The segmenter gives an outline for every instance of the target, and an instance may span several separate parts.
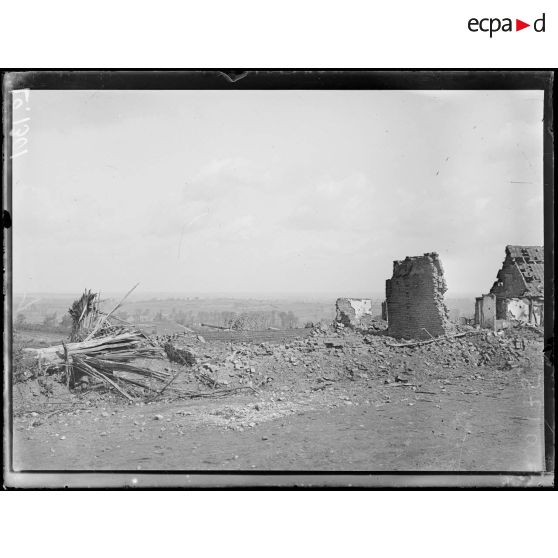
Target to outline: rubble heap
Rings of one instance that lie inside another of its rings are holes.
[[[448,334],[453,330],[448,318],[448,311],[444,303],[443,296],[447,289],[443,273],[442,265],[437,253],[427,253],[422,256],[409,257],[401,261],[394,261],[392,278],[386,281],[386,302],[388,322],[388,332],[390,336],[398,338],[415,339],[427,339]]]

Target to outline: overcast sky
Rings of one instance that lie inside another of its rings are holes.
[[[31,91],[28,152],[14,160],[13,206],[14,292],[78,293],[85,287],[106,292],[124,292],[140,280],[142,292],[213,293],[304,293],[364,296],[383,292],[386,278],[391,277],[393,260],[437,250],[442,258],[450,295],[488,292],[504,257],[505,244],[543,244],[543,91],[534,91],[86,91]]]

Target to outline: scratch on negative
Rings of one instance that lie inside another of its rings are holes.
[[[457,464],[457,470],[459,470],[461,462],[462,457],[462,453],[465,441],[466,441],[467,437],[467,432],[465,432],[465,435],[461,443],[460,447],[459,456]]]

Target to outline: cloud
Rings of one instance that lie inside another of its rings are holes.
[[[194,176],[187,180],[182,190],[182,196],[185,201],[202,200],[209,202],[217,202],[221,200],[244,195],[254,190],[261,190],[268,187],[271,179],[271,173],[248,159],[239,157],[214,160],[202,167]]]
[[[334,230],[339,234],[349,231],[360,231],[368,229],[370,225],[368,221],[373,207],[374,190],[373,186],[362,173],[353,173],[345,177],[337,180],[323,178],[305,187],[300,187],[291,201],[291,208],[287,216],[283,218],[282,225],[288,228],[304,231],[319,231]]]
[[[493,198],[487,197],[481,197],[474,200],[474,208],[475,206],[474,214],[476,218],[483,216],[486,212],[486,210]]]
[[[480,289],[492,279],[505,244],[536,244],[542,236],[542,96],[527,92],[334,92],[146,92],[90,95],[41,91],[41,100],[35,104],[29,156],[14,163],[14,269],[18,279],[60,291],[91,281],[114,288],[148,277],[153,289],[325,290],[381,290],[394,260],[436,249],[450,262],[451,282]]]

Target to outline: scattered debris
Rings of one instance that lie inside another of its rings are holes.
[[[148,337],[132,324],[122,322],[99,310],[97,295],[88,291],[74,306],[80,341],[63,343],[54,346],[23,351],[26,356],[32,356],[41,372],[23,383],[42,382],[48,377],[56,380],[38,388],[46,394],[55,384],[68,393],[102,397],[108,393],[143,404],[162,399],[223,397],[234,393],[258,393],[263,390],[273,393],[276,401],[288,400],[283,388],[293,379],[298,386],[317,396],[327,394],[343,381],[366,382],[377,377],[388,386],[418,389],[417,370],[444,374],[463,365],[474,367],[490,367],[506,371],[519,366],[526,355],[526,339],[539,340],[540,329],[525,325],[498,333],[462,325],[457,332],[433,337],[429,327],[424,339],[405,342],[392,338],[387,331],[348,327],[337,321],[330,324],[318,323],[300,331],[300,335],[283,338],[280,331],[271,341],[257,342],[260,332],[248,332],[229,340],[225,337],[217,342],[209,341],[197,332],[176,332],[170,335]]]
[[[324,344],[326,348],[342,349],[345,345],[343,340],[342,339],[332,338],[327,338],[323,340],[323,344]]]
[[[168,359],[172,362],[183,365],[194,366],[198,361],[198,357],[196,352],[188,346],[180,346],[169,341],[168,341],[162,345]]]
[[[393,347],[413,347],[421,345],[425,345],[438,342],[438,341],[445,340],[460,338],[470,334],[478,334],[478,331],[469,331],[456,334],[450,335],[441,336],[436,338],[432,338],[424,341],[419,341],[403,343],[396,344],[392,343],[388,343],[388,346]]]

